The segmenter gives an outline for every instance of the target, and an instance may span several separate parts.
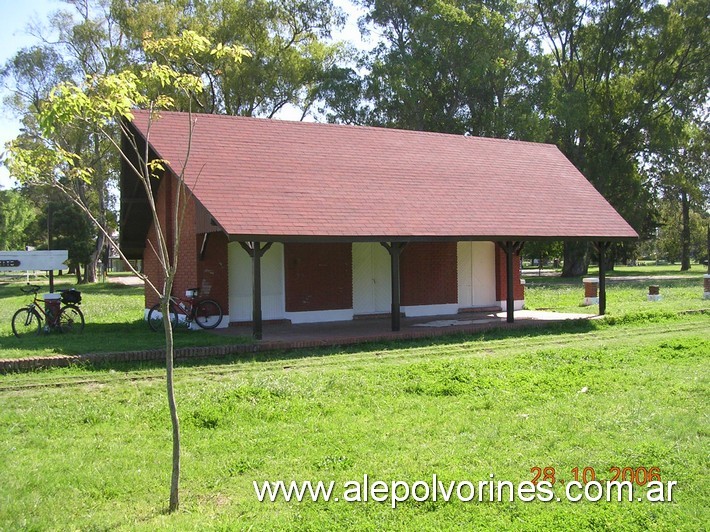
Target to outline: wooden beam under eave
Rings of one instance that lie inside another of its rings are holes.
[[[606,267],[605,263],[606,259],[606,254],[611,244],[610,242],[603,241],[594,243],[598,251],[599,271],[599,315],[605,315],[606,311]]]
[[[507,288],[506,292],[506,312],[507,316],[506,319],[507,323],[514,323],[514,289],[513,266],[513,258],[514,252],[513,248],[514,244],[510,241],[505,243],[506,263],[506,284]]]
[[[248,242],[239,242],[243,249],[249,254],[252,259],[252,334],[254,339],[261,340],[263,337],[263,331],[261,285],[261,258],[272,245],[272,243],[267,243],[262,247],[261,243],[257,241],[252,241]]]
[[[524,245],[524,241],[506,241],[502,242],[498,242],[498,244],[505,253],[506,257],[506,319],[507,323],[514,323],[514,304],[515,300],[514,285],[513,262],[514,256],[519,255]]]
[[[401,299],[400,266],[400,259],[401,253],[407,242],[390,242],[392,243],[381,242],[381,245],[389,252],[391,260],[391,330],[395,332],[401,330]]]

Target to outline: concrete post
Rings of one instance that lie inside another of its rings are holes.
[[[595,305],[599,304],[598,290],[599,282],[599,278],[594,277],[583,278],[585,294],[583,306],[588,306]]]

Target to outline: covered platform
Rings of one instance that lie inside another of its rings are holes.
[[[482,312],[460,313],[454,315],[402,318],[400,331],[392,331],[388,315],[336,322],[299,324],[292,324],[286,321],[270,322],[264,329],[263,339],[253,341],[260,351],[271,349],[286,349],[321,346],[344,345],[401,339],[429,338],[457,334],[472,334],[487,330],[502,328],[519,328],[543,326],[573,320],[582,320],[595,319],[601,317],[597,315],[578,313],[562,313],[541,311],[521,310],[516,312],[516,319],[514,323],[507,322],[507,312]],[[214,330],[213,334],[248,337],[252,335],[252,323],[231,324],[228,328]]]

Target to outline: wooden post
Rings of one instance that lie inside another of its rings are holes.
[[[252,313],[253,331],[253,337],[258,340],[261,340],[263,336],[262,313],[261,286],[261,244],[258,242],[253,242],[253,250],[252,259],[253,289],[252,293],[253,305]]]
[[[252,311],[253,337],[258,340],[263,339],[262,305],[261,290],[261,258],[268,249],[272,246],[272,242],[267,243],[262,247],[260,242],[252,241],[254,242],[240,242],[241,247],[252,257]]]
[[[507,323],[514,323],[514,303],[515,299],[514,288],[513,263],[513,259],[515,255],[520,253],[525,242],[504,241],[498,243],[505,253],[506,257],[506,319]]]
[[[393,242],[390,244],[383,242],[380,244],[389,252],[391,260],[391,331],[399,331],[401,328],[401,303],[400,280],[400,255],[407,242]]]
[[[507,293],[506,303],[507,317],[506,319],[507,323],[514,323],[514,295],[513,272],[513,242],[505,242],[506,250],[506,271]]]

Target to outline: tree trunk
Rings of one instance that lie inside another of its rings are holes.
[[[687,193],[684,189],[681,193],[682,213],[681,249],[681,271],[687,271],[691,269],[690,260],[690,241],[691,237],[690,224],[690,201]]]
[[[605,271],[609,272],[614,270],[616,260],[614,247],[610,246],[606,253],[604,255],[604,261]]]
[[[588,271],[589,259],[588,243],[576,241],[565,241],[563,254],[564,262],[561,277],[575,277],[587,274]]]
[[[93,283],[97,282],[97,274],[98,263],[104,249],[105,237],[103,233],[99,231],[99,233],[94,251],[91,253],[89,262],[86,266],[85,275],[87,283]]]
[[[172,428],[172,469],[170,489],[169,512],[173,512],[179,509],[180,454],[180,432],[179,421],[174,391],[174,349],[173,332],[169,309],[169,296],[172,286],[172,280],[166,283],[165,296],[161,303],[165,333],[166,359],[166,382],[169,408],[170,412]]]
[[[92,255],[91,259],[85,266],[85,283],[95,283],[97,280],[97,259]]]

